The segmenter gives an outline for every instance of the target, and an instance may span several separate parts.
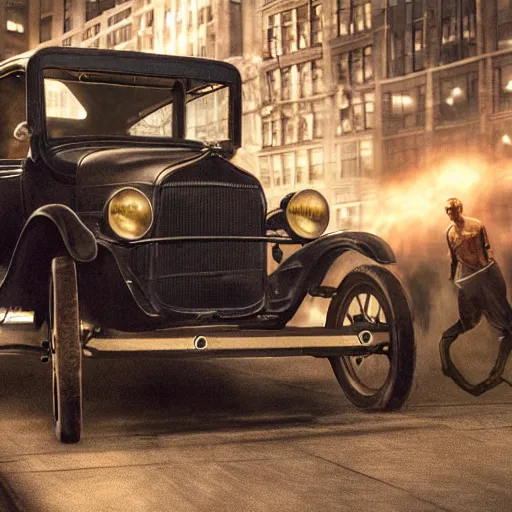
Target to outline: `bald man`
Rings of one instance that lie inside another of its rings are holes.
[[[493,255],[485,227],[479,220],[461,215],[463,211],[462,202],[456,198],[450,198],[445,206],[445,210],[452,223],[449,227],[446,234],[451,260],[450,281],[454,281],[458,289],[458,300],[459,320],[443,333],[440,343],[440,353],[443,373],[451,378],[464,390],[476,396],[480,395],[504,381],[502,375],[512,348],[512,309],[507,300],[506,284]],[[501,344],[496,362],[488,378],[476,385],[470,384],[457,370],[450,357],[450,347],[459,335],[472,329],[480,322],[482,315],[486,317],[489,324],[500,332]]]

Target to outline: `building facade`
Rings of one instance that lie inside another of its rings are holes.
[[[28,34],[28,0],[2,0],[0,3],[0,60],[6,59],[10,57],[26,51],[29,47]]]
[[[331,228],[367,228],[381,180],[397,179],[426,163],[433,163],[448,150],[475,148],[498,155],[508,155],[512,148],[512,0],[243,0],[140,0],[30,0],[28,16],[34,29],[27,35],[30,47],[50,44],[137,50],[229,60],[240,69],[244,85],[243,149],[238,155],[241,165],[258,174],[267,192],[270,207],[276,207],[284,195],[299,188],[314,187],[324,192],[332,207]]]

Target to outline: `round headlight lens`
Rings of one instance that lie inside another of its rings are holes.
[[[136,189],[130,188],[126,188],[115,193],[109,201],[107,209],[108,223],[115,234],[121,238],[129,240],[133,240],[143,237],[149,230],[153,222],[153,213],[151,204],[146,195]]]
[[[290,227],[295,234],[305,239],[313,239],[322,235],[325,231],[329,223],[329,206],[324,196],[315,190],[308,189],[299,192],[294,195],[289,202],[286,208],[286,218]]]

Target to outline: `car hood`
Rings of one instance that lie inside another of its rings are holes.
[[[117,148],[103,149],[90,152],[79,161],[76,172],[76,208],[78,213],[85,213],[89,214],[102,212],[108,197],[117,189],[128,186],[137,188],[150,196],[154,185],[162,175],[177,166],[194,160],[209,153],[209,149],[169,148],[145,148]]]

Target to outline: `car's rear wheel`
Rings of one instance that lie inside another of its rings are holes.
[[[361,337],[360,343],[370,345],[367,347],[376,350],[369,355],[333,357],[329,358],[336,377],[342,389],[350,401],[359,408],[370,410],[397,410],[401,408],[408,396],[412,385],[415,360],[415,347],[413,323],[408,303],[402,287],[397,278],[385,268],[377,266],[361,266],[350,272],[342,282],[336,295],[331,302],[327,316],[326,327],[339,329],[341,334],[344,330],[353,332],[355,326],[358,331],[367,331],[371,333]],[[387,341],[372,348],[373,338],[372,333],[386,333]]]
[[[80,336],[80,330],[76,268],[73,260],[67,256],[54,258],[52,265],[52,272],[50,292],[50,339],[52,366],[53,404],[55,436],[63,443],[75,443],[80,440],[82,420],[82,350]]]

